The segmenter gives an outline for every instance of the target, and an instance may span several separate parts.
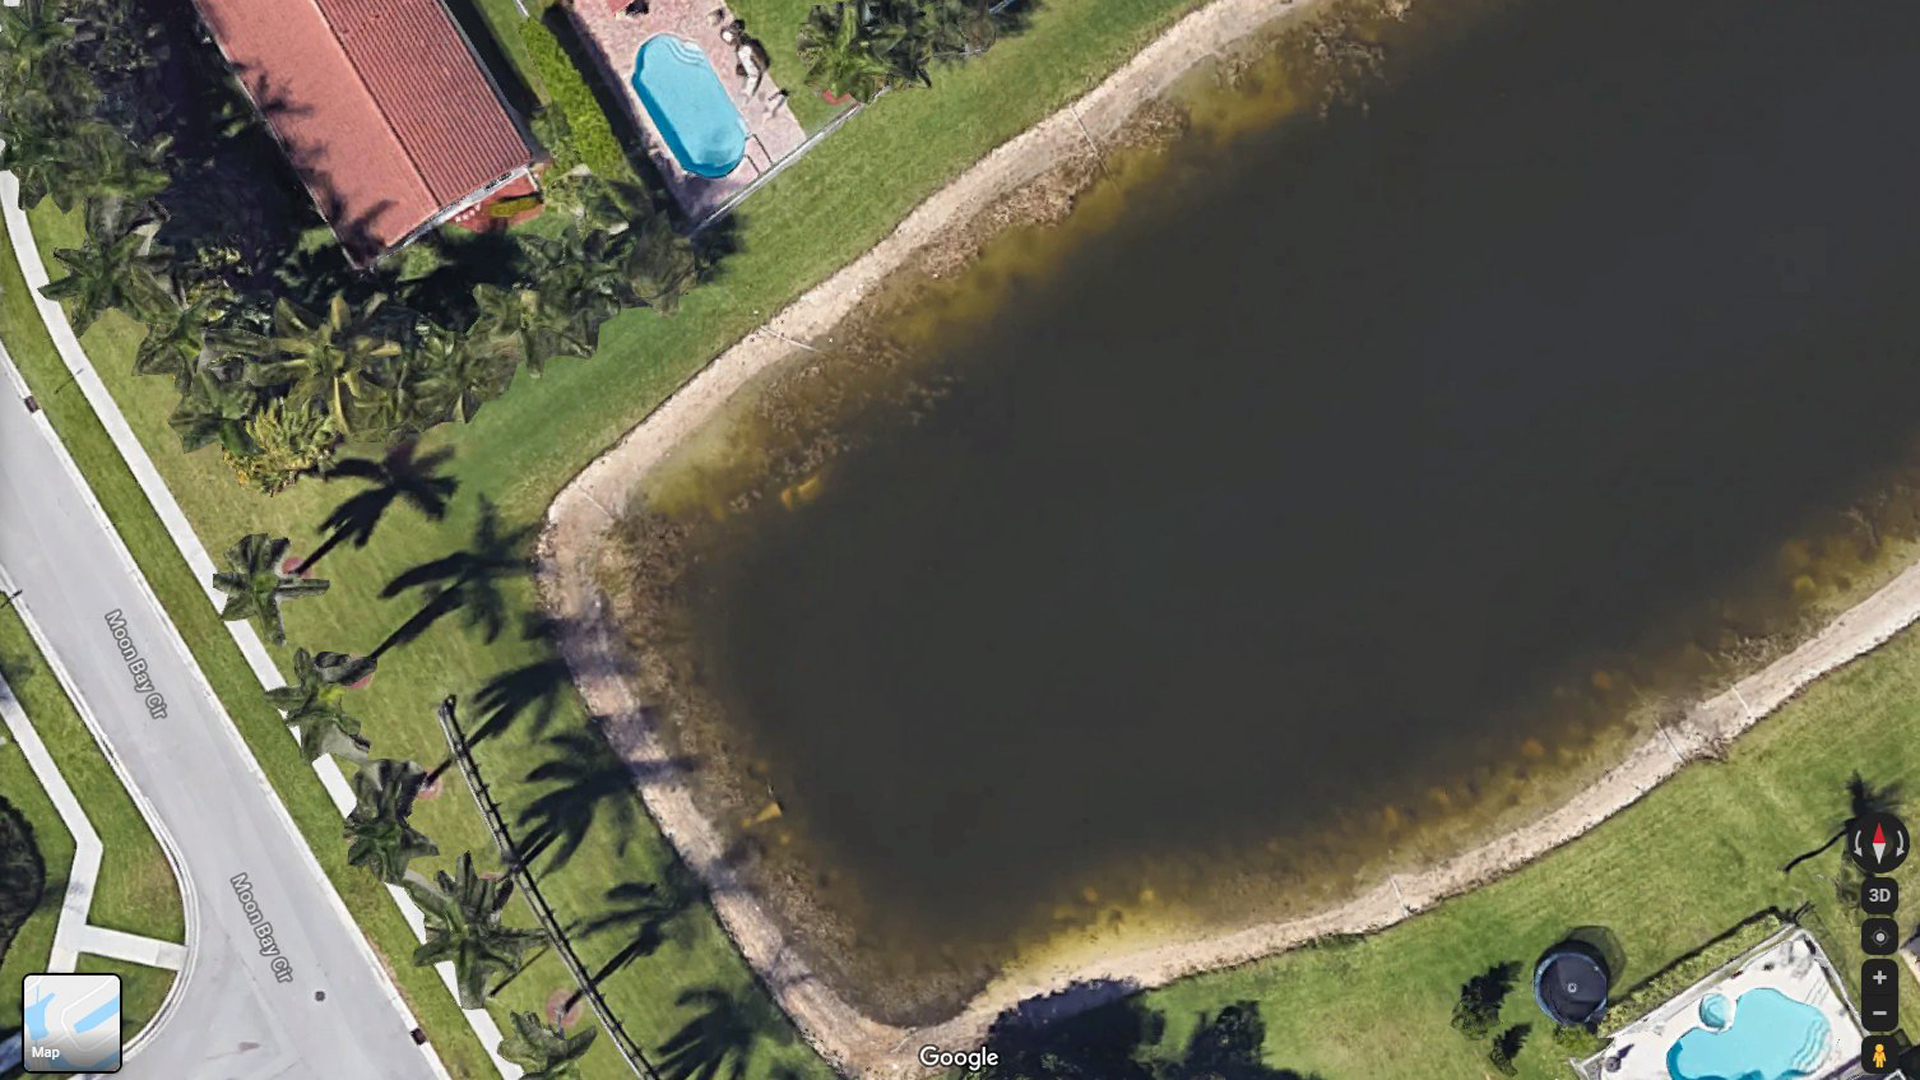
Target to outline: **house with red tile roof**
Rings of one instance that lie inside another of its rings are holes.
[[[510,186],[526,191],[539,151],[443,0],[194,0],[214,39],[354,263],[365,266]]]

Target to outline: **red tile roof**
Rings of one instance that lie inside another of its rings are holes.
[[[441,0],[196,0],[228,60],[267,119],[343,244],[362,258],[389,249],[442,210],[532,161],[531,150]]]

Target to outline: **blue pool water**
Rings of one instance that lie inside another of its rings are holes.
[[[1819,1010],[1767,987],[1744,992],[1733,1004],[1730,1024],[1726,999],[1718,994],[1703,1000],[1699,1013],[1707,1026],[1693,1028],[1674,1043],[1668,1054],[1668,1070],[1676,1080],[1791,1080],[1809,1075],[1827,1050],[1830,1039],[1830,1024]]]
[[[672,34],[659,34],[643,42],[637,54],[633,85],[654,124],[677,161],[688,173],[709,178],[725,176],[738,166],[745,153],[747,126],[702,49]]]

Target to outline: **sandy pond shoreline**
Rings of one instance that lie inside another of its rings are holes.
[[[1092,939],[1051,954],[1045,964],[1004,971],[953,1018],[917,1029],[883,1023],[861,1012],[797,960],[776,919],[726,865],[726,840],[683,784],[652,782],[640,789],[652,816],[713,893],[713,904],[727,931],[810,1043],[841,1070],[858,1076],[891,1077],[926,1073],[914,1059],[922,1044],[957,1050],[977,1046],[996,1015],[1017,1003],[1087,979],[1144,987],[1282,952],[1323,936],[1376,931],[1511,871],[1592,829],[1696,758],[1712,754],[1813,680],[1880,644],[1920,616],[1920,566],[1910,567],[1798,647],[1653,733],[1592,785],[1524,827],[1416,873],[1391,876],[1361,896],[1313,915],[1202,937],[1116,944]],[[1284,19],[1323,9],[1327,0],[1218,0],[1184,18],[1093,91],[997,149],[916,208],[892,234],[721,355],[572,481],[553,503],[539,546],[539,586],[562,629],[559,644],[583,696],[616,748],[632,763],[658,765],[670,759],[619,659],[627,645],[597,582],[596,566],[644,476],[759,375],[798,355],[860,309],[895,271],[923,261],[1028,183],[1063,168],[1092,172],[1094,143],[1112,140],[1195,66]]]

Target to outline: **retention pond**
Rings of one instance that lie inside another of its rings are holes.
[[[612,580],[669,741],[694,764],[694,786],[816,970],[879,1017],[904,1023],[942,1017],[1001,969],[1090,934],[1196,934],[1315,909],[1386,873],[1488,837],[1589,780],[1665,714],[1769,655],[1873,586],[1912,551],[1920,421],[1920,147],[1905,116],[1920,94],[1920,7],[1646,0],[1435,3],[1289,34],[1233,83],[1183,100],[1192,131],[1164,153],[1124,158],[1064,224],[1002,236],[965,273],[902,282],[885,311],[766,384],[654,473]]]

